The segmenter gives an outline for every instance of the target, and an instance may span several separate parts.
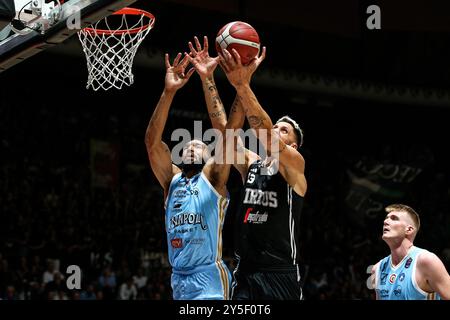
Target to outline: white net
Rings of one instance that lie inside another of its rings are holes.
[[[155,20],[152,15],[144,11],[135,9],[125,8],[87,28],[82,29],[77,33],[87,59],[88,77],[86,88],[91,88],[95,91],[100,89],[108,90],[111,88],[121,89],[124,84],[130,86],[135,81],[132,72],[133,61],[138,48],[141,43],[152,28]]]

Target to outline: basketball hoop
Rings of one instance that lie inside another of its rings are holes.
[[[107,90],[113,87],[121,89],[124,84],[130,86],[134,81],[132,71],[133,60],[139,46],[149,32],[153,28],[155,21],[155,17],[150,13],[143,10],[132,8],[124,8],[86,28],[82,29],[77,33],[87,59],[88,77],[86,88],[91,88],[95,91],[101,88]]]

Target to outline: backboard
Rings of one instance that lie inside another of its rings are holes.
[[[16,15],[13,22],[0,30],[0,73],[34,55],[60,43],[75,34],[78,30],[96,22],[101,19],[137,1],[137,0],[37,0],[31,1],[27,0],[15,0],[15,5]]]

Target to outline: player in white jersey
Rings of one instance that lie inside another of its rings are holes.
[[[382,238],[390,248],[391,254],[378,262],[372,269],[372,284],[376,291],[376,297],[380,300],[405,300],[450,299],[450,276],[441,260],[435,254],[423,249],[414,246],[413,243],[418,231],[420,227],[420,220],[419,216],[411,207],[400,204],[394,204],[386,207],[387,216],[384,221]]]

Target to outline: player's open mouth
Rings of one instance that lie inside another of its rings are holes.
[[[384,228],[383,229],[383,233],[387,232],[390,230],[386,227]]]

